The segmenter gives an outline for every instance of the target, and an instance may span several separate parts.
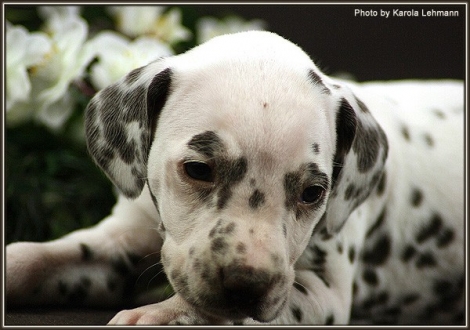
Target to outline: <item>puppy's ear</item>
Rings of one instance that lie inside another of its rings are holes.
[[[88,105],[85,114],[85,127],[88,150],[95,161],[126,197],[133,198],[139,196],[145,184],[147,175],[147,160],[157,121],[171,88],[172,72],[170,68],[162,68],[162,64],[158,61],[132,71],[116,83],[102,90],[94,96]]]
[[[325,223],[329,233],[335,233],[339,231],[355,208],[363,202],[370,194],[382,176],[388,152],[388,142],[385,134],[364,103],[354,96],[341,98],[336,115],[336,149],[333,166],[332,188],[327,206]]]

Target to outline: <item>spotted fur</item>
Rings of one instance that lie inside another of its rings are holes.
[[[463,83],[452,81],[416,81],[357,83],[331,78],[322,73],[299,47],[269,32],[246,32],[219,37],[181,55],[163,58],[130,72],[118,82],[100,91],[90,102],[86,111],[86,134],[89,153],[122,193],[111,215],[92,228],[79,230],[58,240],[45,243],[16,242],[6,248],[6,304],[55,304],[89,306],[118,305],[129,309],[116,314],[110,324],[290,324],[464,325],[463,149]],[[149,284],[168,281],[176,293],[170,297],[150,297],[144,294]]]

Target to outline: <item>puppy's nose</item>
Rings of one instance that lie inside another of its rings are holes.
[[[252,267],[236,265],[232,265],[222,269],[221,276],[225,297],[229,303],[240,306],[253,305],[258,303],[261,298],[265,295],[271,286],[272,278],[266,270],[257,270]]]

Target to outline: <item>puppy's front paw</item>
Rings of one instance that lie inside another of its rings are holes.
[[[206,315],[198,311],[184,300],[180,295],[177,294],[172,297],[160,303],[147,305],[130,310],[125,310],[118,313],[108,324],[111,325],[169,325],[182,324],[186,325],[203,324],[232,324],[227,320],[217,319]]]

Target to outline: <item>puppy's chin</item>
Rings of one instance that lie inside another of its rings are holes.
[[[206,313],[212,316],[217,317],[221,317],[235,321],[242,320],[247,318],[251,318],[256,321],[263,322],[269,322],[276,318],[280,314],[286,303],[287,298],[283,298],[283,300],[279,306],[263,306],[263,304],[257,306],[237,307],[225,309],[219,309],[215,307],[210,307],[204,310]]]
[[[205,313],[213,317],[227,319],[233,321],[240,321],[247,318],[251,318],[260,322],[269,322],[278,317],[286,305],[287,299],[287,294],[279,296],[278,302],[274,304],[268,300],[262,301],[255,304],[233,306],[223,300],[216,302],[212,298],[213,303],[202,306],[193,303],[191,304]]]

